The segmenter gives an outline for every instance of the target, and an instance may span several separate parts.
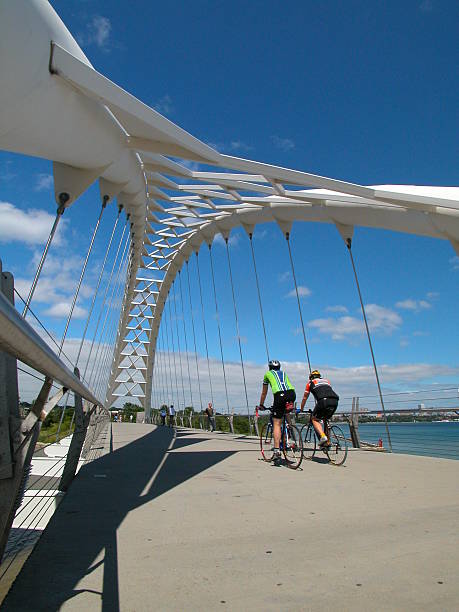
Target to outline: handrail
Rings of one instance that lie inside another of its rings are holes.
[[[0,349],[8,353],[46,376],[58,381],[65,387],[75,392],[93,404],[104,406],[103,402],[97,399],[87,387],[71,372],[43,339],[37,333],[20,315],[4,296],[0,292]]]

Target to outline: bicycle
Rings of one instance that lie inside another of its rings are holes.
[[[348,451],[348,444],[342,429],[336,425],[330,425],[327,419],[322,419],[324,426],[324,432],[329,441],[328,445],[324,446],[320,448],[327,456],[330,463],[338,466],[343,465],[347,457]],[[312,460],[316,452],[318,437],[313,425],[312,418],[312,410],[308,410],[309,414],[309,421],[302,426],[300,431],[300,435],[303,445],[303,454],[306,459]]]
[[[303,443],[298,428],[290,423],[288,419],[288,413],[285,412],[282,420],[280,449],[283,454],[288,467],[291,469],[299,469],[303,458]],[[269,462],[273,461],[274,451],[273,428],[273,420],[272,407],[262,407],[256,406],[256,417],[258,418],[259,409],[270,410],[271,414],[268,423],[264,424],[260,431],[260,448],[262,455],[264,461]]]

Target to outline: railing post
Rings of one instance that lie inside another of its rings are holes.
[[[0,352],[0,430],[6,429],[8,437],[9,452],[4,445],[5,436],[1,437],[0,490],[0,560],[3,554],[16,511],[21,503],[23,494],[29,473],[31,460],[39,434],[42,422],[49,411],[53,408],[66,392],[65,388],[60,389],[56,395],[48,401],[48,397],[52,384],[52,379],[46,377],[38,396],[25,419],[20,419],[17,380],[17,366],[15,358]],[[0,290],[13,305],[14,283],[12,275],[0,271]]]
[[[3,553],[14,516],[15,508],[14,502],[20,487],[22,476],[22,466],[14,455],[15,448],[19,447],[22,441],[20,433],[21,420],[19,408],[19,401],[17,377],[17,360],[6,353],[0,351],[0,560]],[[10,302],[14,305],[14,281],[12,275],[2,271],[2,265],[0,260],[0,290]]]
[[[349,419],[349,426],[352,444],[354,448],[360,448],[360,438],[358,429],[359,413],[359,397],[353,397],[352,402],[352,406],[351,415]]]
[[[229,416],[229,423],[230,431],[233,435],[234,433],[234,422],[233,424],[234,416],[234,412],[232,412]]]
[[[258,414],[255,414],[254,419],[254,427],[256,436],[259,437],[258,417]]]
[[[67,490],[75,476],[83,446],[85,441],[90,415],[85,415],[83,409],[83,404],[81,396],[75,393],[74,396],[75,423],[75,427],[60,482],[59,487],[59,491],[67,491]],[[80,379],[80,372],[76,366],[73,373]]]

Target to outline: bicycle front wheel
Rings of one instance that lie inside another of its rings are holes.
[[[274,451],[273,428],[272,424],[268,422],[262,428],[260,434],[260,449],[264,460],[269,462],[273,459]]]
[[[310,460],[314,457],[316,450],[316,437],[313,426],[310,424],[306,424],[301,427],[300,434],[303,444],[303,454],[304,458]]]
[[[291,469],[298,469],[301,464],[303,457],[303,442],[297,427],[289,424],[286,429],[286,434],[284,435],[284,439],[282,447],[284,456],[288,467]]]
[[[329,427],[329,440],[330,444],[326,451],[326,453],[331,463],[338,466],[344,464],[348,451],[348,443],[341,428],[335,425]]]

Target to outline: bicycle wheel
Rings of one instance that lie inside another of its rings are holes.
[[[273,428],[272,424],[268,422],[262,428],[260,434],[260,449],[264,460],[269,462],[273,459],[274,451]]]
[[[288,467],[291,469],[298,469],[301,464],[303,457],[303,442],[297,427],[292,425],[287,425],[286,432],[282,446],[283,453]]]
[[[300,436],[302,440],[303,444],[303,454],[304,458],[310,460],[314,457],[316,450],[316,437],[313,426],[310,424],[304,424],[300,431]]]
[[[343,432],[340,427],[333,425],[329,427],[329,436],[330,446],[325,450],[330,462],[336,465],[342,465],[346,459],[348,451],[348,444]]]

